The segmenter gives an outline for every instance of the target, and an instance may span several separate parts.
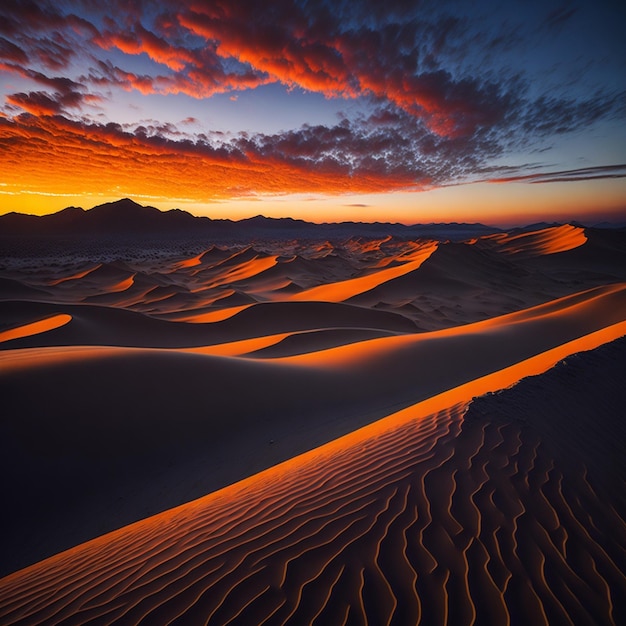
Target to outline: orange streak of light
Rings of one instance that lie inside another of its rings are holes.
[[[176,317],[176,321],[196,323],[218,322],[229,318],[249,307],[253,305],[247,304],[239,306],[226,308],[208,312],[188,315],[180,317]]]
[[[581,246],[587,241],[583,228],[566,224],[558,227],[552,227],[537,231],[520,233],[516,235],[502,234],[491,235],[484,238],[497,241],[502,247],[503,251],[512,254],[524,253],[536,255],[545,255],[568,251]]]
[[[371,274],[339,282],[317,286],[293,295],[288,299],[300,301],[320,300],[330,302],[340,302],[370,290],[387,281],[409,273],[419,268],[422,264],[437,248],[437,243],[430,242],[411,256],[413,260],[398,266],[381,270]]]
[[[58,279],[50,281],[48,284],[51,286],[55,286],[68,281],[78,280],[85,277],[100,267],[102,266],[99,263],[98,265],[76,273],[72,275],[62,277]]]
[[[565,320],[581,319],[590,317],[594,319],[603,312],[610,311],[622,305],[626,294],[626,283],[616,284],[594,288],[513,313],[461,326],[425,333],[371,339],[346,346],[342,346],[305,354],[280,358],[275,361],[308,367],[341,368],[352,363],[361,363],[380,359],[385,353],[421,343],[448,337],[499,333],[505,341],[507,332],[522,323],[529,322],[540,324],[561,318]]]
[[[51,317],[14,328],[0,332],[0,342],[26,337],[42,333],[61,327],[71,321],[72,317],[67,314],[59,314]]]
[[[207,354],[221,356],[240,356],[258,350],[274,345],[294,333],[281,333],[278,334],[241,340],[220,344],[191,348],[187,348],[181,351],[194,353]]]
[[[108,293],[116,293],[125,291],[133,285],[134,281],[134,276],[129,277],[109,287],[107,290]]]

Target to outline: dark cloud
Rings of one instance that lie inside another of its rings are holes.
[[[626,178],[626,164],[620,164],[618,165],[608,165],[566,170],[547,172],[540,172],[524,175],[520,175],[491,179],[490,182],[500,183],[513,182],[526,182],[536,184],[558,182],[566,182],[618,178]]]
[[[68,94],[85,88],[84,86],[66,77],[49,77],[39,72],[32,70],[24,70],[22,74],[38,83],[52,88],[62,94]]]
[[[534,100],[527,100],[525,104],[525,111],[519,115],[519,122],[524,133],[546,136],[571,132],[585,127],[601,119],[608,119],[615,116],[623,116],[626,112],[626,92],[604,94],[600,93],[590,98],[578,100],[547,96],[542,96]]]
[[[421,188],[435,184],[446,184],[468,176],[489,159],[499,155],[502,151],[501,144],[485,132],[464,136],[450,137],[433,134],[428,127],[401,109],[387,106],[370,117],[352,121],[344,120],[335,126],[306,126],[299,129],[270,135],[260,134],[240,136],[233,141],[234,145],[251,159],[293,165],[305,171],[324,171],[351,178],[381,176],[407,187]]]
[[[35,91],[14,93],[6,96],[9,103],[33,114],[40,115],[51,115],[65,113],[68,108],[79,108],[86,103],[92,104],[99,101],[99,97],[87,92],[85,86],[69,78],[56,76],[52,77],[47,76],[40,72],[13,65],[7,67],[38,84],[54,90],[53,92]]]
[[[82,50],[82,45],[73,45],[95,35],[98,31],[89,21],[73,13],[65,14],[60,10],[61,4],[48,1],[35,2],[27,0],[3,0],[0,10],[0,34],[12,40],[12,44],[20,48],[24,54],[24,58],[12,60],[20,63],[37,62],[50,69],[59,70],[67,67],[72,58]]]
[[[547,29],[551,30],[559,28],[573,17],[578,10],[578,6],[572,6],[572,2],[569,2],[549,12],[543,24]]]
[[[147,75],[141,75],[123,70],[110,62],[98,60],[87,76],[82,77],[83,80],[96,87],[104,88],[116,86],[129,91],[133,89],[145,94],[155,93],[156,89],[156,84],[160,78]]]
[[[2,37],[0,37],[0,58],[13,63],[23,64],[28,62],[28,58],[25,52],[19,47],[13,43]]]
[[[8,35],[14,35],[22,33],[26,30],[35,30],[52,26],[59,24],[61,17],[59,13],[51,3],[30,1],[28,0],[4,0],[2,4],[2,12],[0,16],[0,33]]]
[[[24,93],[23,92],[12,94],[7,97],[8,102],[26,111],[35,115],[52,115],[60,113],[63,110],[64,106],[60,101],[46,93],[41,91]]]
[[[33,91],[26,93],[22,92],[8,95],[7,98],[8,102],[23,109],[28,112],[37,115],[53,115],[64,113],[67,108],[77,108],[84,104],[86,96],[82,93],[72,90],[61,93],[58,92],[51,94],[41,91]]]

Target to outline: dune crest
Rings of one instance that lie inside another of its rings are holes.
[[[485,236],[484,239],[497,242],[503,252],[512,255],[537,256],[555,254],[572,250],[585,244],[587,239],[584,228],[569,224],[565,224],[560,226],[552,227],[537,231],[525,232],[517,234],[497,234]]]
[[[434,251],[437,247],[437,242],[429,242],[420,250],[411,254],[401,264],[391,267],[380,269],[373,273],[334,283],[318,286],[293,295],[289,299],[296,300],[319,300],[333,302],[341,302],[370,290],[390,280],[417,270]]]
[[[2,331],[0,331],[0,342],[4,342],[16,339],[33,336],[53,330],[62,326],[70,322],[72,318],[71,315],[65,314],[52,315],[53,316],[17,327]]]

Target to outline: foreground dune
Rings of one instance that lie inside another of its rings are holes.
[[[626,367],[626,340],[550,372],[547,386],[540,377],[473,407],[467,404],[473,393],[500,383],[492,376],[410,409],[211,495],[94,540],[3,579],[0,586],[0,608],[5,624],[108,623],[194,624],[375,623],[473,624],[622,623],[626,615],[624,571],[626,528],[623,492],[626,473],[623,458],[611,472],[613,484],[603,483],[603,454],[615,454],[615,437],[624,435],[621,413],[626,397],[624,387],[615,395],[615,372]],[[544,388],[551,394],[553,411],[547,416],[543,399],[536,394]],[[453,397],[461,402],[432,414],[437,403],[448,404]],[[519,402],[527,404],[520,422]],[[507,375],[519,376],[514,365]]]

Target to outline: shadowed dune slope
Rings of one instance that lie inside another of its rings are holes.
[[[33,322],[45,316],[68,314],[73,319],[63,327],[38,336],[19,339],[3,344],[3,348],[23,348],[39,346],[110,345],[137,347],[188,347],[221,343],[279,333],[326,328],[356,328],[409,333],[417,331],[415,323],[401,315],[392,312],[372,310],[341,303],[311,302],[276,302],[260,303],[244,308],[231,317],[216,322],[191,324],[164,320],[130,310],[90,305],[77,305],[22,301],[0,301],[0,317],[10,328]]]
[[[3,351],[0,363],[0,392],[6,409],[0,440],[0,474],[12,477],[3,491],[8,514],[4,520],[5,534],[1,537],[5,568],[22,566],[87,539],[207,493],[446,390],[507,367],[588,334],[618,324],[626,328],[626,287],[618,285],[592,290],[508,316],[446,331],[371,339],[308,354],[270,359],[223,357],[194,351],[96,346],[44,347]]]
[[[350,303],[396,310],[414,319],[420,327],[430,330],[479,320],[524,308],[592,286],[622,281],[626,278],[626,249],[624,233],[599,231],[566,225],[517,235],[498,234],[467,242],[441,244],[420,267],[404,275],[386,281],[349,299]]]
[[[616,440],[623,440],[626,387],[614,384],[616,373],[626,369],[626,340],[621,339],[590,354],[581,354],[502,393],[478,399],[468,407],[467,400],[434,413],[416,407],[206,497],[106,535],[0,580],[0,613],[3,624],[138,624],[516,624],[622,624],[626,619],[626,511],[622,495],[626,473],[622,455],[615,456]],[[602,470],[610,464],[611,483]],[[469,384],[464,394],[482,386]]]

